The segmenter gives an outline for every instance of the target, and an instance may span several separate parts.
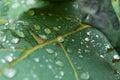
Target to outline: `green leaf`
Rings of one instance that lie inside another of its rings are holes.
[[[20,15],[18,14],[21,17],[13,23],[11,24],[8,23],[7,25],[2,24],[3,28],[0,33],[0,79],[3,80],[119,80],[119,61],[120,60],[113,56],[118,55],[115,51],[112,46],[104,35],[99,31],[93,28],[89,25],[81,23],[78,18],[79,17],[80,17],[77,7],[76,3],[72,2],[60,3],[53,3],[55,2],[51,3],[47,6],[42,8],[37,8],[31,9],[28,11]],[[115,58],[118,62],[112,62]]]

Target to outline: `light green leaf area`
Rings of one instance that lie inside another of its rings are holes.
[[[113,7],[116,13],[120,23],[120,1],[118,0],[111,0],[112,4]]]
[[[78,21],[79,14],[76,6],[75,3],[71,2],[69,3],[59,4],[59,6],[57,6],[58,4],[51,3],[49,6],[42,9],[32,9],[25,13],[21,15],[21,17],[12,25],[5,25],[6,28],[1,30],[0,35],[0,79],[3,80],[117,80],[119,77],[119,73],[118,75],[117,70],[119,70],[119,67],[114,66],[120,62],[114,63],[111,61],[114,59],[114,55],[118,55],[117,54],[114,50],[109,51],[112,47],[109,42],[103,34],[97,30],[85,24],[81,24],[79,20]]]

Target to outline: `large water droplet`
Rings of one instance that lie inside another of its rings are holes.
[[[84,72],[86,73],[82,73],[81,76],[82,79],[87,80],[91,77],[90,76],[88,72]]]
[[[15,69],[11,69],[7,68],[4,70],[4,76],[6,76],[8,78],[13,78],[16,74],[16,70]]]

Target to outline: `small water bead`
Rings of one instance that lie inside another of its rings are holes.
[[[87,37],[86,36],[85,41],[89,41],[89,38]]]
[[[19,38],[13,38],[11,41],[11,42],[16,44],[17,43],[19,42]]]
[[[36,62],[39,62],[39,58],[34,58],[35,63]]]
[[[34,16],[35,15],[35,11],[34,10],[30,10],[29,12],[28,10],[28,14],[31,16]]]
[[[45,50],[49,53],[54,53],[54,50],[53,50],[49,48],[48,48]]]
[[[24,38],[25,36],[23,32],[19,31],[17,31],[16,34],[20,37]]]
[[[6,41],[6,36],[2,36],[4,37],[1,37],[3,42]]]
[[[63,42],[64,40],[64,38],[60,36],[58,37],[57,38],[58,43],[59,42]]]
[[[97,39],[99,36],[100,35],[96,35]]]
[[[91,32],[87,32],[87,35],[90,35]]]
[[[0,59],[0,62],[4,64],[5,62],[6,64],[6,60],[4,59]]]
[[[100,55],[101,58],[104,58],[104,55]]]
[[[59,28],[57,27],[53,27],[53,30],[58,31],[59,31]]]
[[[64,71],[60,71],[60,75],[63,76],[64,76]]]
[[[87,80],[91,77],[90,76],[88,72],[84,72],[86,73],[82,73],[81,76],[82,79]]]
[[[64,67],[64,63],[61,61],[57,60],[56,62],[55,60],[55,64],[61,67]]]
[[[52,65],[49,64],[48,67],[50,69],[52,69]]]
[[[11,69],[7,68],[4,70],[4,76],[6,76],[8,78],[13,78],[16,74],[17,73],[15,69]]]
[[[13,56],[9,55],[5,57],[6,61],[11,62],[13,61]]]
[[[119,60],[120,58],[120,56],[117,54],[113,56],[114,59]]]
[[[40,38],[47,40],[45,39],[48,39],[46,35],[40,35],[39,34]]]
[[[34,25],[35,30],[38,30],[36,31],[40,30],[40,26],[38,25]]]
[[[51,34],[51,30],[49,28],[45,28],[44,30],[46,34]]]
[[[78,4],[73,4],[73,7],[76,9],[78,9]]]

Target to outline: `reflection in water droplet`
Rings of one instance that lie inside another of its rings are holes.
[[[54,50],[53,50],[49,48],[48,48],[45,50],[49,53],[54,53]]]
[[[82,79],[87,80],[91,77],[90,76],[88,72],[84,72],[86,73],[82,73],[81,76]]]
[[[13,78],[16,74],[16,70],[14,69],[10,69],[6,68],[4,71],[4,76],[6,76],[8,78]]]
[[[61,67],[64,67],[64,63],[58,60],[54,63],[57,65]]]
[[[59,42],[63,42],[65,40],[60,36],[58,37],[57,38],[58,43]]]

